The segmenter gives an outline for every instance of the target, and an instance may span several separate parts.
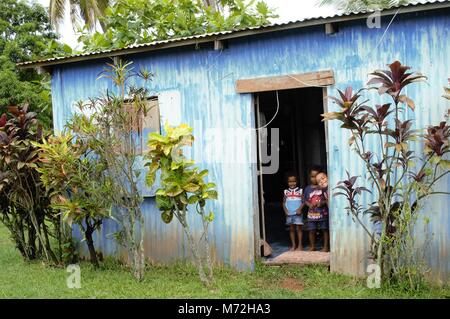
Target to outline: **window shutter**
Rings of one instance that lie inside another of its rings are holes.
[[[172,90],[173,91],[166,91],[159,94],[158,98],[160,110],[161,126],[161,132],[164,128],[164,125],[167,121],[170,126],[177,126],[181,124],[181,103],[180,92]]]

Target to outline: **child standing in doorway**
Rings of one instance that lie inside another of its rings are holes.
[[[302,231],[303,219],[301,213],[303,206],[303,190],[299,187],[298,187],[296,174],[292,173],[287,173],[287,179],[288,189],[284,190],[283,206],[284,212],[286,216],[286,224],[289,225],[291,243],[292,245],[290,251],[295,251],[293,250],[302,251]],[[298,241],[298,247],[296,244],[296,236]]]
[[[324,234],[324,251],[327,252],[329,251],[329,204],[328,183],[328,179],[327,175],[325,171],[321,171],[316,177],[317,182],[319,187],[320,187],[323,192],[324,198],[325,203],[324,204],[325,209],[324,214],[324,219],[326,223],[326,229],[327,235],[325,236]]]
[[[304,196],[306,204],[308,208],[308,213],[307,217],[310,243],[311,246],[309,250],[313,252],[316,248],[316,234],[317,230],[322,230],[324,245],[322,251],[327,253],[329,250],[328,215],[328,211],[326,194],[327,192],[319,184],[317,177],[323,170],[318,166],[314,166],[309,171],[310,182],[311,184],[306,187]]]

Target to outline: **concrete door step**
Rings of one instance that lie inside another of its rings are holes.
[[[273,258],[268,259],[262,262],[265,264],[270,265],[296,264],[300,265],[317,264],[330,265],[330,252],[310,251],[289,251],[281,254]]]

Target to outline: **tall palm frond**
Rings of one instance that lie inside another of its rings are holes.
[[[65,6],[66,0],[51,0],[49,6],[49,14],[51,22],[57,29],[59,24],[64,18],[65,14]]]
[[[93,30],[99,22],[104,32],[104,24],[101,19],[104,15],[106,9],[112,0],[50,0],[49,11],[51,22],[57,28],[64,18],[66,4],[68,4],[70,8],[70,17],[72,25],[74,29],[78,26],[78,22],[81,20],[88,29]]]

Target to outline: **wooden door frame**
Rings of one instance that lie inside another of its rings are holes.
[[[258,93],[262,92],[313,87],[322,87],[323,97],[322,103],[324,112],[328,112],[328,106],[327,87],[335,85],[334,70],[327,70],[321,71],[298,74],[276,76],[248,79],[241,79],[236,81],[236,93],[252,93],[252,100],[251,98],[252,109],[255,113],[254,120],[256,129],[259,124],[259,97]],[[260,142],[258,130],[254,130],[253,139],[255,147],[253,149],[256,162],[254,174],[255,182],[253,186],[255,206],[253,210],[254,219],[254,241],[255,257],[261,257],[261,235],[265,237],[265,225],[262,224],[263,230],[263,234],[261,234],[261,223],[260,217],[264,212],[263,202],[261,202],[263,184],[258,182],[263,178],[258,176],[259,166],[261,162],[261,151],[259,145]],[[325,136],[325,145],[326,149],[327,171],[330,166],[329,155],[329,132],[328,123],[324,122]],[[331,222],[330,224],[330,255],[331,253]],[[264,215],[262,221],[264,224]]]
[[[258,256],[261,257],[261,249],[262,245],[261,238],[264,242],[266,240],[265,225],[264,193],[263,183],[262,164],[261,160],[262,156],[261,143],[261,138],[260,130],[258,129],[261,125],[259,100],[259,94],[255,93],[253,96],[253,105],[255,112],[255,120],[256,154],[256,168],[257,172],[256,181],[257,189],[256,196],[258,205],[257,206],[257,210],[255,224],[255,231],[257,251]]]
[[[240,79],[236,81],[236,93],[254,93],[301,88],[314,87],[321,87],[330,86],[335,84],[334,73],[332,70],[324,70],[326,71],[321,71],[297,74],[292,74],[286,75],[265,77],[248,79]]]

